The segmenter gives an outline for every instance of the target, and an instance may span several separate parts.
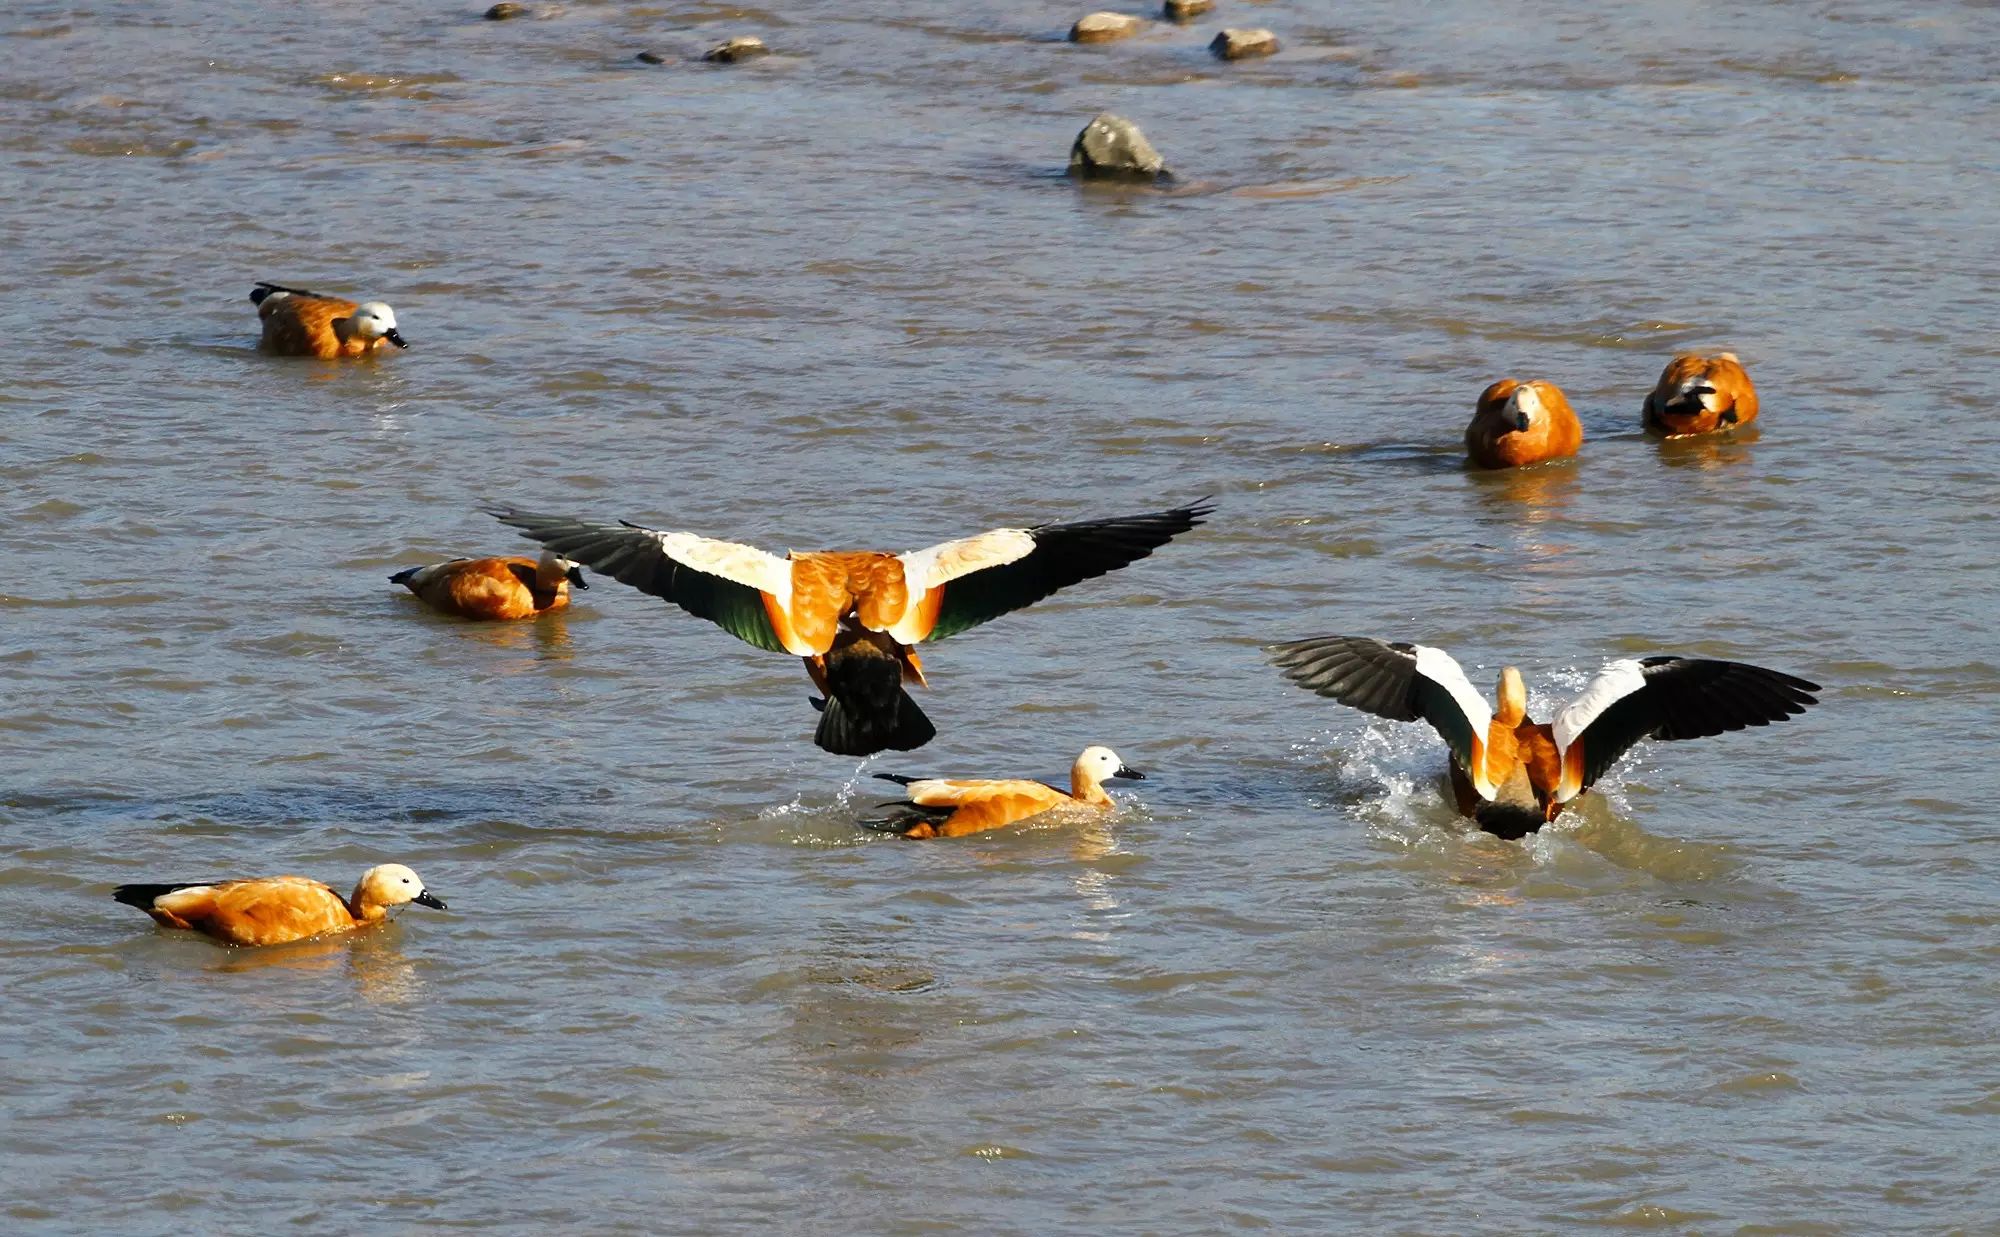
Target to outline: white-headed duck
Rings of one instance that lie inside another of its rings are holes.
[[[1004,528],[910,552],[789,552],[784,558],[750,546],[679,532],[507,510],[489,513],[568,558],[668,601],[761,649],[800,656],[825,699],[814,739],[823,750],[862,757],[887,749],[912,750],[934,738],[935,729],[902,685],[926,683],[913,645],[945,638],[1031,604],[1062,588],[1133,563],[1201,522],[1213,507],[1198,503],[1161,512],[1025,528]]]
[[[1000,828],[1060,809],[1075,808],[1109,813],[1116,805],[1102,786],[1107,778],[1142,779],[1145,775],[1124,765],[1109,747],[1093,746],[1084,750],[1071,767],[1071,790],[1067,793],[1048,784],[1025,780],[969,780],[914,778],[886,773],[874,776],[906,786],[907,799],[877,805],[897,809],[889,816],[861,821],[865,826],[909,838],[955,837]]]
[[[539,557],[509,556],[452,560],[424,567],[407,569],[388,577],[392,583],[402,584],[426,604],[446,613],[477,620],[511,620],[531,618],[569,606],[571,588],[589,588],[578,565],[546,549]]]
[[[399,330],[393,309],[383,302],[357,303],[260,281],[249,295],[257,306],[262,326],[261,348],[276,355],[331,359],[372,355],[387,343],[400,349],[409,347]]]
[[[344,899],[327,884],[293,875],[202,883],[198,882],[127,884],[113,890],[116,901],[143,910],[162,926],[195,931],[232,946],[257,946],[281,944],[329,934],[344,933],[386,921],[389,908],[410,903],[443,910],[447,905],[428,891],[416,873],[402,864],[383,864],[364,872],[350,899]]]
[[[1584,437],[1582,427],[1560,387],[1544,380],[1519,381],[1508,377],[1490,385],[1480,396],[1464,438],[1468,454],[1476,466],[1489,469],[1516,468],[1576,455]]]
[[[1666,366],[1656,386],[1643,403],[1643,423],[1648,431],[1671,438],[1692,436],[1749,425],[1758,415],[1758,398],[1747,371],[1733,352],[1722,352],[1712,357],[1686,353],[1676,357]]]
[[[1274,662],[1293,683],[1366,713],[1396,720],[1425,720],[1444,738],[1452,753],[1452,779],[1460,812],[1501,838],[1517,838],[1540,829],[1641,739],[1685,740],[1763,725],[1801,713],[1815,701],[1816,683],[1744,663],[1666,656],[1611,661],[1549,725],[1527,719],[1525,684],[1516,668],[1505,667],[1499,682],[1499,712],[1495,714],[1449,655],[1433,647],[1333,635],[1273,646]]]

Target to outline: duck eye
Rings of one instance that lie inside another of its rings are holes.
[[[407,884],[411,883],[410,878],[401,878],[401,883]]]

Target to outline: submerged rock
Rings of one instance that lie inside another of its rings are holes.
[[[1220,32],[1210,44],[1210,51],[1219,58],[1231,60],[1268,56],[1279,50],[1279,41],[1271,30],[1260,28],[1228,28]]]
[[[1079,133],[1071,149],[1068,170],[1071,175],[1088,178],[1159,179],[1170,176],[1161,157],[1135,123],[1107,111],[1098,115]]]
[[[1114,12],[1101,11],[1089,14],[1077,20],[1069,32],[1069,41],[1076,43],[1094,43],[1114,41],[1137,33],[1144,23],[1138,17]]]
[[[1214,9],[1214,0],[1165,0],[1163,15],[1167,20],[1178,22],[1187,22],[1202,14],[1209,12]]]
[[[650,50],[644,50],[636,54],[635,59],[644,63],[656,65],[664,64],[667,58],[660,53]]]
[[[734,63],[769,54],[770,50],[761,39],[755,36],[735,36],[711,48],[703,54],[702,60],[713,63]]]
[[[524,16],[528,13],[527,6],[507,0],[494,4],[484,12],[484,19],[491,21],[501,21]]]

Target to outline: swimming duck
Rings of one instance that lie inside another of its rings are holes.
[[[1577,454],[1584,433],[1563,392],[1553,383],[1541,380],[1519,381],[1508,377],[1490,385],[1480,396],[1465,435],[1466,449],[1475,466],[1491,469],[1521,467]]]
[[[1690,436],[1747,425],[1758,415],[1758,398],[1747,372],[1734,352],[1722,352],[1712,357],[1695,354],[1678,355],[1667,365],[1653,391],[1645,398],[1642,415],[1646,429],[1671,438]]]
[[[1333,635],[1272,646],[1273,662],[1297,685],[1378,717],[1429,722],[1452,751],[1452,779],[1459,809],[1487,831],[1511,840],[1540,829],[1641,739],[1684,740],[1763,725],[1801,713],[1815,701],[1819,685],[1782,673],[1738,662],[1666,656],[1611,661],[1548,726],[1528,720],[1523,677],[1510,665],[1501,672],[1497,716],[1472,686],[1455,660],[1435,647]]]
[[[1106,779],[1143,779],[1144,774],[1127,767],[1108,746],[1087,747],[1072,765],[1070,793],[1046,784],[1027,780],[962,780],[915,778],[885,773],[874,776],[907,787],[908,799],[877,805],[898,809],[890,816],[861,821],[867,827],[909,838],[955,837],[999,828],[1063,808],[1080,808],[1108,812],[1116,806],[1102,786]]]
[[[791,552],[782,558],[756,547],[624,523],[614,525],[512,510],[488,512],[570,559],[680,606],[758,648],[800,656],[825,699],[811,702],[823,711],[813,740],[827,752],[856,756],[918,748],[935,736],[934,727],[901,685],[926,682],[912,645],[944,639],[1046,597],[1057,590],[1125,566],[1203,521],[1213,506],[1200,502],[1162,512],[1025,528],[1004,528],[902,554],[875,552]]]
[[[357,303],[260,281],[249,295],[257,306],[262,326],[261,348],[281,356],[312,356],[325,359],[371,355],[388,342],[400,350],[409,346],[399,331],[393,310],[383,302]]]
[[[125,884],[114,889],[115,901],[146,911],[160,926],[189,929],[234,946],[255,946],[280,944],[328,934],[342,933],[384,922],[389,908],[411,902],[442,911],[447,908],[409,867],[399,864],[383,864],[364,872],[350,899],[344,899],[328,885],[298,875],[201,883]]]
[[[582,590],[589,587],[577,565],[549,550],[537,557],[511,556],[452,560],[428,566],[407,569],[389,577],[391,582],[404,585],[427,605],[444,612],[476,620],[510,620],[534,617],[569,606],[571,587]]]

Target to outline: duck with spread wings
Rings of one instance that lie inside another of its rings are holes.
[[[1200,523],[1214,508],[1205,500],[1161,512],[1022,528],[1001,528],[911,552],[791,552],[782,557],[756,547],[627,523],[608,524],[514,510],[487,512],[570,560],[680,606],[758,648],[800,656],[825,699],[814,740],[824,751],[853,756],[919,748],[935,736],[935,728],[903,687],[926,682],[914,645],[941,640],[1040,600],[1060,589],[1126,566]]]
[[[1611,661],[1549,725],[1527,718],[1525,685],[1517,668],[1503,669],[1496,715],[1450,655],[1432,647],[1332,635],[1272,646],[1273,662],[1297,685],[1377,717],[1428,721],[1452,751],[1452,778],[1459,810],[1499,837],[1518,838],[1547,824],[1641,739],[1685,740],[1781,721],[1816,703],[1817,684],[1775,671],[1732,661],[1663,656]]]

